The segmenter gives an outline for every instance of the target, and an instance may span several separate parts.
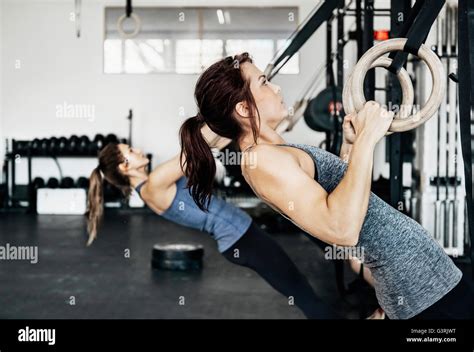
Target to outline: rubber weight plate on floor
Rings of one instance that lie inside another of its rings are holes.
[[[204,253],[204,249],[201,245],[185,244],[157,244],[153,246],[152,253],[152,267],[156,269],[185,271],[190,270],[198,270],[202,268],[202,260]]]

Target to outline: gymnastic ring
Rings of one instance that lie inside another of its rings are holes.
[[[401,107],[395,116],[395,118],[403,119],[409,117],[410,113],[414,100],[414,92],[411,80],[409,75],[406,70],[402,68],[397,75],[402,87],[402,103]],[[346,114],[352,113],[356,111],[356,110],[352,101],[351,93],[352,89],[352,74],[351,74],[345,84],[343,90],[343,104]],[[391,58],[385,57],[380,57],[374,62],[372,64],[370,68],[380,67],[384,67],[386,68],[390,66],[392,62]]]
[[[133,32],[128,33],[124,31],[123,27],[123,23],[127,17],[125,13],[118,18],[117,23],[117,29],[121,37],[124,38],[129,39],[135,37],[139,32],[141,28],[141,21],[139,16],[134,13],[130,13],[130,18],[134,20],[135,24],[135,28]]]
[[[400,82],[402,89],[402,102],[400,108],[393,118],[395,119],[404,119],[409,117],[413,106],[414,98],[414,92],[412,83],[408,72],[403,68],[398,72],[397,76]],[[351,73],[343,88],[343,97],[342,95],[344,109],[346,114],[356,112],[351,96],[352,88],[352,75]],[[381,67],[387,68],[391,65],[392,59],[385,57],[380,57],[374,62],[372,64],[370,68]],[[392,134],[394,132],[387,132],[386,135]]]
[[[445,72],[442,64],[434,52],[423,44],[416,55],[426,63],[431,73],[433,85],[431,93],[424,107],[419,111],[403,119],[394,119],[389,129],[392,132],[403,132],[417,127],[427,121],[438,109],[443,100],[446,88],[446,81],[441,78],[445,77]],[[361,111],[365,103],[365,98],[363,92],[363,85],[365,77],[373,62],[386,53],[393,51],[399,51],[403,50],[407,40],[406,38],[397,38],[384,41],[374,46],[363,55],[355,66],[350,78],[351,85],[350,88],[353,105],[356,111]],[[403,89],[407,90],[406,82],[400,81]]]

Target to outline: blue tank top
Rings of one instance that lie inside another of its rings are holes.
[[[188,227],[209,233],[217,242],[219,252],[223,252],[229,248],[238,241],[251,225],[252,219],[247,213],[217,197],[212,197],[209,205],[208,212],[202,211],[195,203],[186,186],[187,182],[187,178],[183,177],[176,182],[176,194],[170,206],[161,216],[170,221]],[[136,187],[136,190],[140,196],[141,189],[146,181]]]
[[[363,253],[363,263],[369,268],[374,278],[376,295],[381,306],[390,319],[408,319],[418,314],[439,300],[458,284],[463,274],[435,240],[432,235],[417,222],[386,203],[372,192],[369,199],[368,211],[360,233],[359,240],[353,253]],[[316,170],[315,179],[328,193],[332,192],[344,176],[348,164],[333,154],[314,146],[298,144],[284,144],[303,150],[311,156],[315,163]]]

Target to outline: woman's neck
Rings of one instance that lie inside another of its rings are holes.
[[[130,185],[134,188],[135,188],[140,184],[148,180],[148,174],[145,168],[144,166],[144,168],[136,170],[133,174],[129,176],[130,181]]]
[[[239,142],[239,146],[242,151],[251,146],[257,144],[278,144],[285,143],[285,140],[273,129],[267,125],[261,125],[258,137],[256,143],[251,130],[249,130]]]

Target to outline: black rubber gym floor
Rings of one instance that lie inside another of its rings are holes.
[[[16,213],[0,214],[0,245],[38,246],[38,263],[32,265],[29,261],[9,260],[0,260],[0,318],[28,319],[49,318],[112,318],[182,318],[186,319],[205,318],[217,319],[226,318],[269,318],[296,319],[305,317],[296,307],[288,305],[287,299],[275,291],[253,271],[230,263],[218,253],[215,243],[208,235],[176,225],[146,211],[118,211],[107,213],[97,239],[91,247],[85,247],[85,222],[83,216],[41,216]],[[283,247],[307,277],[318,294],[347,318],[359,319],[359,300],[366,296],[371,310],[375,299],[369,290],[363,289],[357,294],[351,294],[342,299],[337,290],[333,263],[324,259],[322,250],[302,234],[296,233],[271,234]],[[199,272],[181,272],[159,271],[152,269],[150,264],[152,245],[158,242],[163,243],[177,242],[200,243],[205,247],[204,268]],[[356,276],[346,266],[345,273],[346,284],[353,281]]]

